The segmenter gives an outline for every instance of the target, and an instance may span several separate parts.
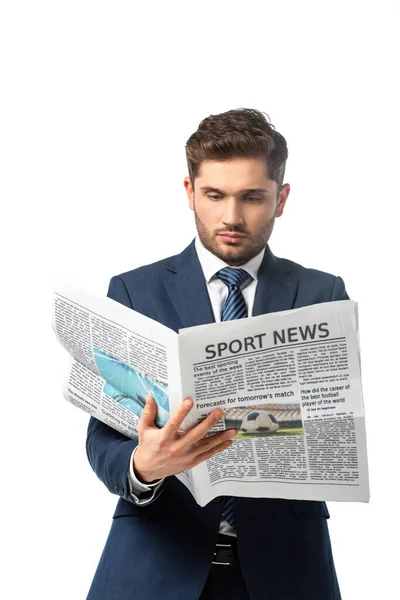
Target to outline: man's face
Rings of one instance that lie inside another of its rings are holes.
[[[237,158],[225,161],[203,160],[193,189],[189,177],[185,178],[184,183],[188,196],[190,208],[194,211],[197,230],[203,245],[210,251],[229,265],[238,266],[248,261],[265,247],[273,230],[275,218],[281,216],[291,187],[286,183],[278,193],[277,184],[268,177],[265,160],[252,158]]]

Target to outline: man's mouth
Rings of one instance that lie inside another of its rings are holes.
[[[231,243],[239,242],[244,239],[246,238],[246,236],[242,234],[238,233],[228,232],[223,232],[218,234],[220,238],[221,237],[223,241]]]

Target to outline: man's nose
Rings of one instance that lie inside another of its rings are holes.
[[[224,209],[223,221],[225,225],[233,226],[237,226],[243,223],[243,218],[240,205],[238,201],[234,198],[230,198],[226,200]]]

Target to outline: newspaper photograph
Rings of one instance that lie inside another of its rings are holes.
[[[182,425],[186,431],[201,421],[218,406],[223,412],[223,417],[210,433],[233,428],[237,430],[232,446],[190,470],[175,476],[190,490],[201,507],[220,495],[315,500],[357,501],[369,502],[367,454],[360,362],[357,303],[350,300],[323,303],[301,308],[242,319],[181,329],[178,333],[143,315],[108,298],[90,296],[82,291],[67,289],[54,293],[53,328],[59,341],[71,356],[71,365],[63,392],[68,401],[132,439],[137,437],[137,424],[149,393],[157,403],[156,425],[162,427],[185,396],[193,399],[195,405]]]

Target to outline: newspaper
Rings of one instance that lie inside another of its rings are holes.
[[[219,495],[314,500],[357,501],[369,502],[369,492],[366,439],[360,364],[357,303],[350,300],[322,303],[306,307],[248,318],[181,329],[178,334],[165,326],[106,297],[93,297],[80,290],[63,289],[54,294],[53,328],[59,341],[71,355],[71,363],[64,391],[67,400],[133,440],[137,435],[137,426],[148,393],[157,401],[157,424],[160,428],[185,397],[193,398],[194,406],[182,426],[186,430],[198,423],[218,406],[225,414],[211,432],[235,427],[238,431],[232,446],[190,470],[175,475],[190,491],[199,505],[203,506]]]

